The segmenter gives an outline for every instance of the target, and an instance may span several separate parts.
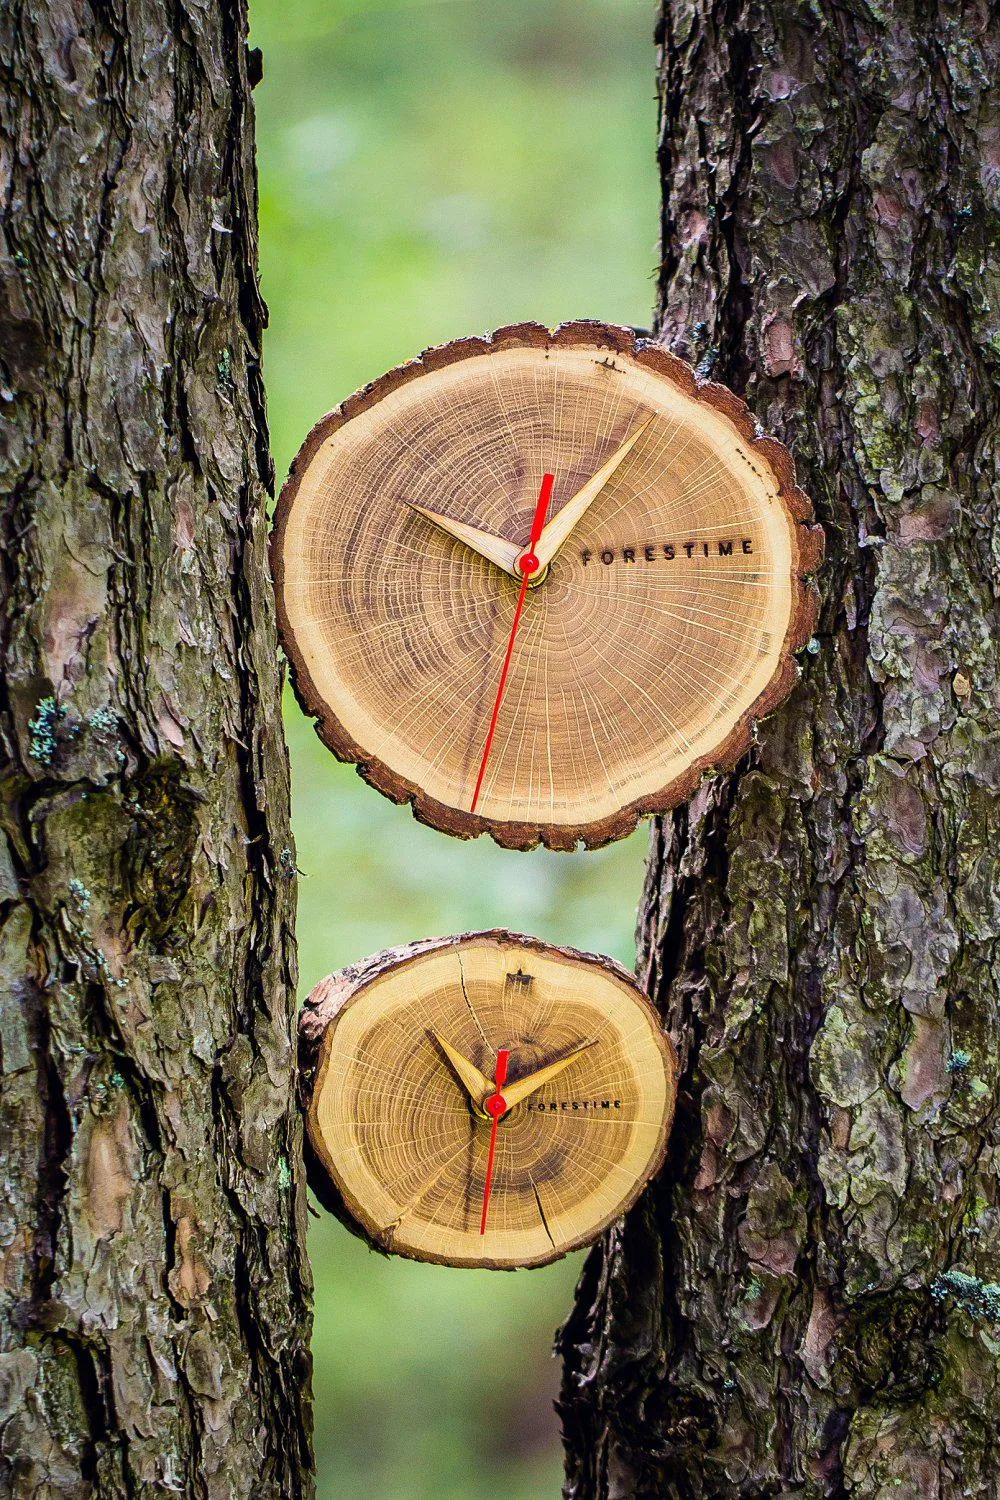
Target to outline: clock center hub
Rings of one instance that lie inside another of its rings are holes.
[[[527,579],[530,588],[537,587],[547,576],[549,569],[549,563],[541,565],[538,558],[533,552],[527,551],[518,558],[515,565],[523,577]]]

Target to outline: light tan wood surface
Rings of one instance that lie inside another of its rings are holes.
[[[310,1178],[319,1197],[383,1250],[450,1265],[501,1268],[542,1265],[589,1241],[630,1206],[663,1159],[676,1098],[676,1059],[654,1011],[625,970],[609,959],[551,946],[501,930],[435,940],[387,952],[321,982],[306,1002],[301,1024],[302,1097],[308,1125]],[[493,1091],[497,1051],[510,1050],[487,1230],[480,1230],[491,1123],[482,1107]]]
[[[299,694],[325,742],[388,796],[412,803],[418,818],[463,837],[487,830],[507,847],[598,845],[630,832],[639,817],[688,797],[706,770],[734,764],[749,746],[753,721],[781,701],[797,680],[792,653],[809,639],[815,616],[814,593],[804,580],[820,561],[823,542],[783,447],[759,436],[743,403],[721,387],[697,384],[687,366],[626,330],[578,323],[552,333],[530,324],[442,347],[386,376],[323,419],[303,447],[281,496],[272,547],[282,636]],[[470,807],[518,595],[517,550],[525,546],[543,472],[557,476],[536,582],[529,592],[477,814]]]

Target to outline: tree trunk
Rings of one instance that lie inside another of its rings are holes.
[[[236,0],[177,7],[154,0],[37,4],[11,0],[0,17],[0,202],[0,356],[3,360],[2,525],[0,940],[0,1124],[4,1152],[0,1250],[0,1493],[34,1497],[289,1497],[309,1494],[307,1341],[309,1322],[299,1119],[293,1107],[294,877],[271,592],[265,566],[265,492],[272,484],[259,362],[264,311],[256,286],[256,200],[245,7]]]
[[[986,0],[965,3],[673,0],[661,18],[663,257],[659,329],[664,342],[745,395],[765,426],[791,446],[829,537],[822,620],[793,700],[761,728],[757,750],[738,772],[705,785],[689,806],[655,828],[640,921],[640,970],[678,1045],[684,1077],[671,1153],[661,1182],[589,1258],[562,1342],[566,1360],[563,1401],[570,1497],[993,1496],[1000,1494],[1000,1295],[997,1126],[1000,1059],[1000,884],[998,616],[1000,490],[1000,17]]]

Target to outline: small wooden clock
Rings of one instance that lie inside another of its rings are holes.
[[[454,1266],[500,1268],[543,1265],[588,1242],[628,1208],[663,1161],[676,1097],[676,1058],[654,1011],[629,974],[614,961],[497,930],[427,941],[385,952],[322,981],[307,999],[300,1023],[301,1094],[307,1121],[309,1179],[321,1201],[378,1249]]]
[[[553,332],[530,322],[432,349],[362,390],[318,423],[296,459],[279,501],[272,544],[280,629],[300,698],[326,744],[380,790],[440,830],[466,837],[486,831],[508,848],[596,846],[628,834],[642,815],[669,808],[691,794],[704,772],[733,765],[749,746],[753,722],[784,699],[797,678],[793,652],[807,642],[814,624],[814,593],[804,580],[821,559],[822,539],[785,448],[760,434],[744,403],[722,386],[698,383],[687,365],[631,331],[597,323],[569,323]]]

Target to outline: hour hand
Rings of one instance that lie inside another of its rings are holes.
[[[493,1085],[476,1067],[445,1040],[440,1034],[431,1029],[430,1034],[440,1048],[477,1109],[481,1109],[486,1096],[494,1091]]]
[[[599,1038],[594,1038],[577,1046],[561,1058],[504,1087],[503,1096],[508,1110],[529,1096],[545,1083],[549,1081],[563,1071],[579,1054],[595,1045]]]
[[[547,565],[554,557],[590,506],[655,418],[651,414],[626,440],[584,486],[572,496],[543,529],[534,551],[541,568]]]
[[[520,583],[521,575],[515,568],[515,562],[524,549],[505,539],[475,527],[470,524],[436,512],[413,502],[407,501],[410,508],[453,538],[461,542],[482,557],[493,563]]]

